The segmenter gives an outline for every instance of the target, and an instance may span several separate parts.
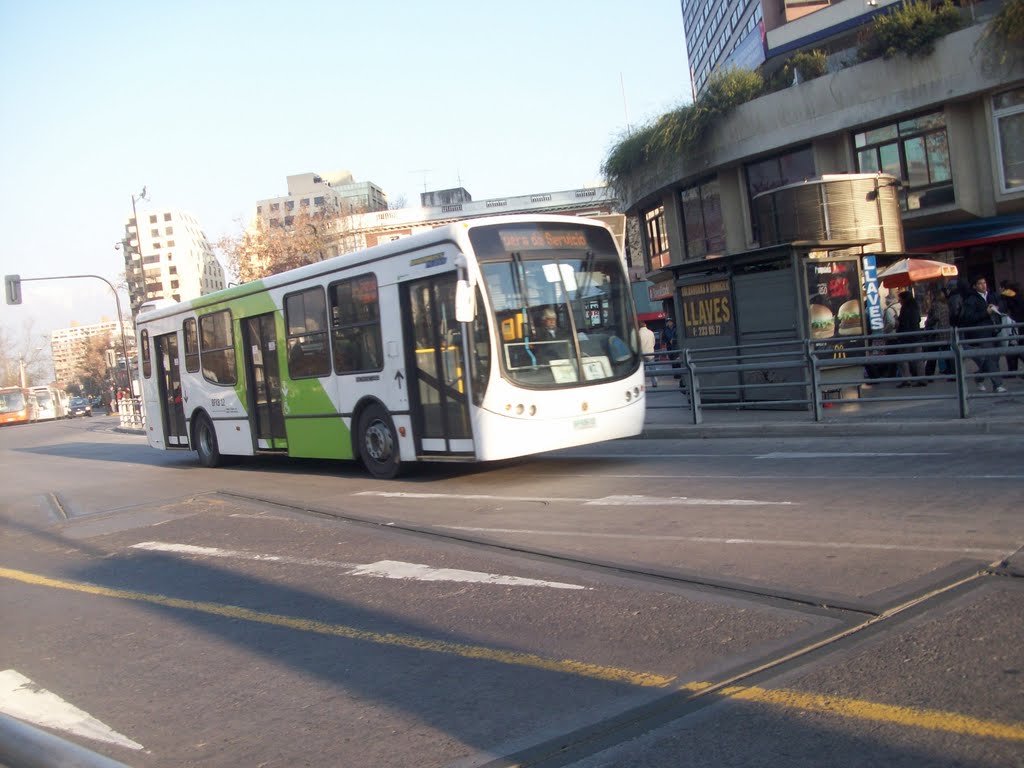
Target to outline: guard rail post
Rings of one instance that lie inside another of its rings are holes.
[[[700,387],[695,365],[691,357],[689,348],[682,351],[683,361],[685,365],[690,397],[690,407],[694,426],[702,423],[703,419],[700,404]]]
[[[812,398],[814,418],[815,422],[819,422],[823,419],[822,408],[820,378],[820,373],[817,358],[813,351],[813,346],[814,342],[808,339],[804,343],[805,360],[809,367],[810,384],[812,391]]]
[[[963,419],[969,417],[969,404],[967,388],[967,382],[965,375],[966,358],[963,353],[959,328],[953,327],[952,332],[951,346],[954,356],[959,416]]]

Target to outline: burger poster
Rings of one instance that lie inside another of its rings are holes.
[[[865,333],[858,265],[856,260],[826,261],[812,260],[807,263],[808,309],[808,325],[810,338],[816,340],[837,340],[847,336],[859,336]]]

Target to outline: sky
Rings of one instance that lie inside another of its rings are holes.
[[[345,170],[415,207],[423,190],[465,186],[475,200],[573,189],[600,182],[600,167],[609,150],[627,131],[691,100],[680,0],[549,0],[358,3],[347,0],[311,0],[296,4],[250,0],[181,0],[170,3],[54,0],[36,3],[0,1],[0,272],[25,278],[94,273],[118,285],[125,269],[119,243],[135,196],[146,186],[150,207],[183,209],[197,217],[211,243],[238,232],[256,200],[287,194],[287,175]],[[114,294],[99,279],[76,279],[24,283],[22,306],[0,305],[0,328],[16,336],[47,336],[52,329],[115,318]]]

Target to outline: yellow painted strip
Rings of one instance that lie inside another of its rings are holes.
[[[1001,723],[938,710],[912,708],[835,696],[826,696],[785,689],[771,690],[762,688],[733,686],[722,689],[719,694],[733,699],[838,716],[846,718],[918,728],[977,737],[1016,741],[1024,741],[1024,723]]]
[[[642,687],[664,687],[673,681],[671,677],[567,660],[550,659],[534,654],[510,652],[491,648],[431,640],[410,635],[368,632],[351,627],[257,611],[236,606],[187,600],[155,594],[108,588],[87,583],[62,580],[22,571],[0,567],[0,577],[29,584],[142,602],[366,642],[458,656]],[[696,696],[706,693],[733,699],[854,719],[977,737],[1024,742],[1024,723],[1001,723],[938,710],[910,708],[836,696],[828,696],[785,689],[733,686],[720,688],[709,682],[689,682],[678,687]]]
[[[546,658],[535,654],[514,652],[485,647],[440,641],[404,634],[371,632],[347,626],[262,612],[231,605],[186,600],[162,595],[108,588],[87,583],[62,580],[22,571],[0,567],[0,577],[29,584],[133,601],[192,611],[366,642],[457,656],[578,676],[641,687],[664,687],[672,681],[672,677],[597,665],[571,660]]]

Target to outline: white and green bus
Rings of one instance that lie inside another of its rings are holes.
[[[644,379],[635,312],[625,264],[609,230],[599,221],[575,217],[511,215],[455,223],[347,255],[329,259],[181,303],[163,301],[144,306],[136,322],[148,444],[163,450],[196,450],[201,464],[216,467],[225,455],[279,454],[295,457],[361,460],[375,477],[392,478],[412,462],[497,460],[639,434],[645,419]]]

